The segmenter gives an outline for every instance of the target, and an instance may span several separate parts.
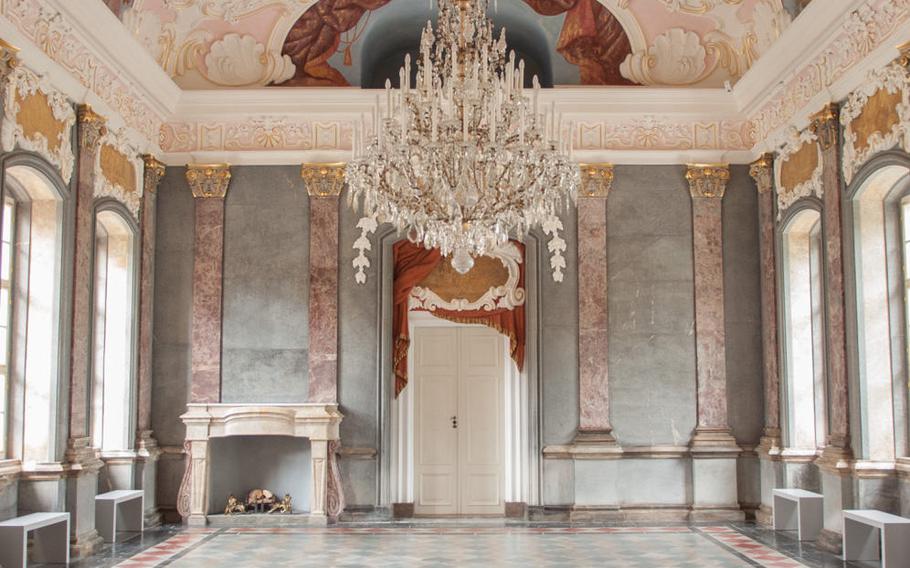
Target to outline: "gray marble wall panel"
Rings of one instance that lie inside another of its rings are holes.
[[[15,480],[0,488],[0,522],[17,516],[18,484]]]
[[[696,420],[695,365],[691,200],[683,166],[618,166],[608,203],[609,347],[610,398],[614,434],[622,445],[688,444]]]
[[[190,381],[192,290],[193,266],[194,214],[193,198],[185,180],[185,168],[169,167],[158,188],[156,242],[152,403],[152,428],[160,446],[181,448],[185,437],[185,429],[179,417],[185,410]],[[180,455],[169,454],[158,463],[157,502],[164,511],[173,510],[185,463]]]
[[[740,444],[757,445],[762,432],[764,411],[762,378],[759,254],[757,207],[757,192],[746,166],[733,166],[723,202],[723,236],[727,393],[728,418],[735,437]]]
[[[221,401],[226,402],[305,402],[307,393],[308,297],[308,198],[297,166],[265,167],[232,167],[232,178],[225,205],[224,291]]]

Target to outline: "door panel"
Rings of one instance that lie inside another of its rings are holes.
[[[416,402],[416,444],[415,469],[416,493],[415,512],[421,514],[456,514],[458,505],[458,430],[452,427],[451,417],[457,415],[458,379],[457,350],[453,349],[457,342],[457,328],[421,328],[415,335],[415,382],[419,381]]]
[[[416,328],[414,336],[414,371],[416,430],[415,480],[416,484],[415,513],[427,515],[503,515],[504,460],[503,437],[504,338],[486,327],[462,327]],[[453,426],[452,417],[457,417],[457,428]]]

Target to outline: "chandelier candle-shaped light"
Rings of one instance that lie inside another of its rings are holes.
[[[408,54],[399,74],[400,88],[394,90],[387,80],[384,106],[378,100],[372,137],[364,146],[362,124],[355,136],[355,159],[346,167],[350,205],[362,207],[364,215],[392,224],[414,243],[441,250],[459,273],[467,273],[474,264],[473,257],[490,252],[513,236],[520,237],[554,216],[576,198],[581,175],[572,160],[571,134],[575,124],[565,129],[553,106],[549,109],[539,109],[539,83],[535,75],[530,98],[524,87],[524,61],[516,62],[513,50],[506,59],[505,29],[496,41],[491,20],[486,16],[487,0],[439,0],[439,18],[435,32],[430,21],[422,33],[415,85],[411,83],[411,62]]]

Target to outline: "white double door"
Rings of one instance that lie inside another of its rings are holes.
[[[491,329],[480,326],[415,327],[413,369],[416,386],[415,417],[415,513],[422,515],[500,515],[504,513],[504,415],[503,403],[505,338]]]

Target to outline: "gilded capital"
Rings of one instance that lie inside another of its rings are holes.
[[[614,168],[612,164],[601,163],[599,164],[580,164],[580,168],[582,181],[582,189],[580,197],[593,197],[606,198],[611,190],[614,177]]]
[[[311,163],[309,164],[303,164],[301,168],[301,176],[305,182],[308,194],[312,197],[336,197],[340,195],[345,181],[345,163]]]
[[[77,115],[80,147],[85,148],[92,148],[97,146],[101,138],[107,132],[105,119],[94,111],[89,104],[82,104],[77,107]]]
[[[161,162],[151,155],[142,155],[144,166],[144,191],[155,192],[159,183],[165,172],[165,165]]]
[[[226,195],[229,185],[231,177],[230,164],[187,164],[186,177],[194,198],[216,198],[223,199]]]
[[[689,165],[687,170],[686,177],[689,184],[690,192],[692,198],[721,198],[724,196],[726,185],[730,178],[730,174],[729,167],[724,164],[716,164],[712,165]]]
[[[0,39],[0,80],[5,79],[19,63],[18,57],[19,49],[11,44]]]
[[[773,154],[766,153],[750,165],[750,175],[755,180],[757,188],[759,194],[767,193],[771,191],[773,186]]]
[[[839,106],[835,103],[829,103],[820,111],[811,117],[810,130],[817,137],[822,148],[826,151],[836,144],[839,131],[838,123],[839,111]]]
[[[896,60],[898,64],[906,70],[910,71],[910,40],[898,46],[899,55]]]

